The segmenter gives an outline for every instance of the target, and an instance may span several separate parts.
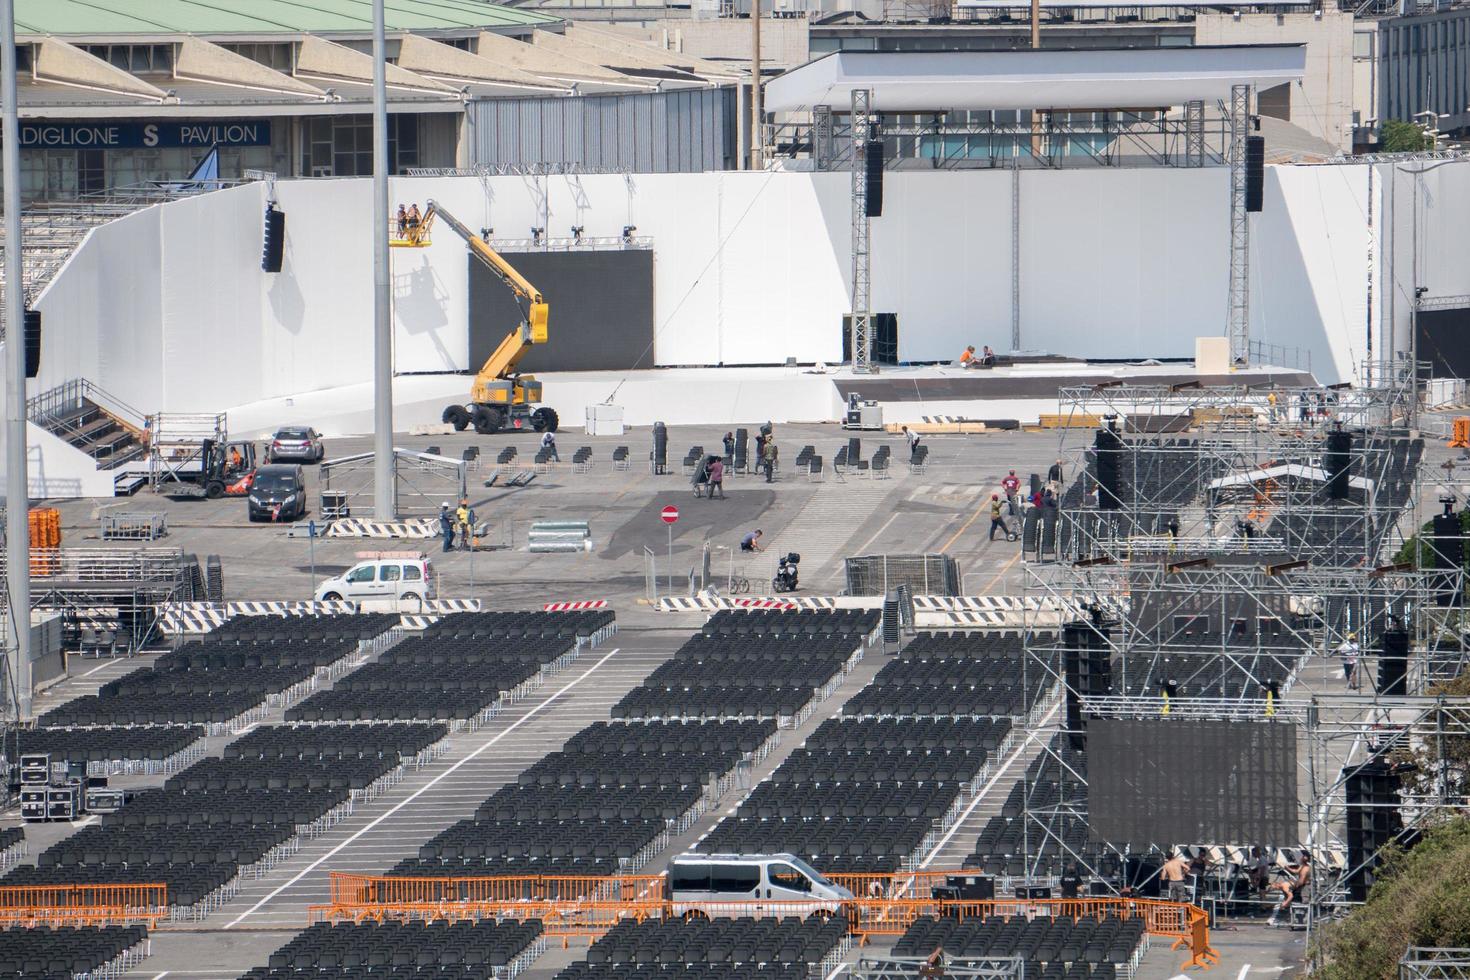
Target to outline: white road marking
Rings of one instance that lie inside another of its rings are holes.
[[[107,667],[112,666],[116,661],[106,661],[78,676],[83,677],[88,677]]]
[[[1237,980],[1245,980],[1250,970],[1250,964],[1248,963],[1242,966],[1237,976]]]
[[[224,927],[233,928],[318,867],[413,801],[444,779],[480,755],[561,697],[588,677],[618,652],[620,648],[614,648],[579,676],[545,699],[472,752],[436,776],[405,799],[399,802],[314,861],[285,883],[279,886]]]

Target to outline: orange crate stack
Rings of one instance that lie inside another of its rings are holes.
[[[61,527],[59,511],[53,508],[42,508],[29,511],[29,528],[31,551],[30,568],[33,575],[49,575],[55,572],[59,563],[58,556],[53,552],[61,547]]]

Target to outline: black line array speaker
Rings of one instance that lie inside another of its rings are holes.
[[[1263,209],[1264,151],[1266,142],[1262,136],[1247,136],[1245,148],[1246,187],[1245,198],[1247,213],[1260,213]]]
[[[746,470],[748,459],[748,452],[749,434],[747,428],[737,428],[735,432],[735,448],[733,464],[736,472],[742,472]]]
[[[1408,639],[1407,631],[1400,629],[1391,629],[1384,632],[1381,637],[1381,649],[1378,665],[1378,688],[1380,693],[1387,696],[1405,696],[1407,687]]]
[[[39,310],[26,310],[24,313],[23,330],[26,378],[31,379],[38,377],[40,363],[42,316]]]
[[[1460,515],[1455,513],[1437,515],[1433,518],[1431,542],[1431,558],[1434,568],[1442,571],[1433,576],[1439,606],[1459,606],[1461,597],[1460,572],[1464,565],[1464,539]]]
[[[653,429],[653,473],[658,474],[667,473],[668,448],[666,424],[660,421],[655,423]]]
[[[1339,429],[1327,433],[1323,461],[1327,480],[1326,484],[1327,494],[1330,499],[1339,500],[1349,499],[1350,483],[1351,455],[1353,447],[1353,439],[1351,433]]]
[[[1373,883],[1378,860],[1378,851],[1403,832],[1400,792],[1402,777],[1398,770],[1386,763],[1374,762],[1344,771],[1346,802],[1346,830],[1348,854],[1347,888],[1351,901],[1364,902]]]
[[[1065,689],[1066,726],[1071,745],[1080,750],[1085,748],[1085,720],[1082,713],[1081,700],[1082,696],[1100,696],[1108,694],[1111,686],[1111,656],[1108,641],[1110,627],[1078,621],[1063,625],[1063,666]]]
[[[870,218],[881,216],[883,199],[884,155],[884,144],[882,140],[868,140],[864,146],[864,163],[866,174],[865,215]]]
[[[1120,459],[1122,452],[1122,440],[1111,428],[1100,428],[1096,433],[1094,445],[1096,461],[1096,477],[1098,484],[1098,506],[1100,510],[1118,510],[1122,508],[1121,491]]]
[[[264,222],[263,247],[261,265],[263,271],[269,273],[279,273],[282,268],[284,251],[285,229],[285,214],[272,202],[267,204]]]

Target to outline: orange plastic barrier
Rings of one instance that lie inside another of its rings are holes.
[[[1183,966],[1209,968],[1219,958],[1210,945],[1207,914],[1196,906],[1159,900],[1113,897],[1032,900],[1000,899],[980,901],[931,898],[932,891],[952,870],[884,875],[832,875],[834,881],[850,889],[856,897],[828,910],[821,900],[786,902],[765,901],[671,904],[664,899],[664,877],[647,875],[606,877],[540,876],[397,878],[331,872],[331,904],[310,906],[311,921],[455,920],[505,917],[542,919],[548,936],[561,937],[565,946],[571,937],[597,938],[620,920],[676,915],[784,917],[826,912],[846,917],[849,932],[863,942],[874,936],[899,936],[923,916],[1058,918],[1140,918],[1148,935],[1175,940],[1172,949],[1188,948],[1192,956]]]
[[[30,544],[30,568],[33,575],[52,575],[60,566],[54,551],[61,546],[61,527],[59,511],[53,508],[39,508],[29,511],[28,521]]]
[[[143,923],[153,926],[168,913],[166,886],[162,884],[144,884],[128,885],[95,884],[91,885],[17,886],[0,886],[0,925],[97,925]]]
[[[1453,419],[1451,438],[1447,445],[1448,448],[1470,448],[1470,417],[1457,417]]]

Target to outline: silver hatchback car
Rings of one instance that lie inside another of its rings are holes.
[[[267,462],[274,463],[289,461],[296,462],[321,462],[326,454],[320,434],[310,427],[294,427],[283,427],[274,434],[267,447]]]

